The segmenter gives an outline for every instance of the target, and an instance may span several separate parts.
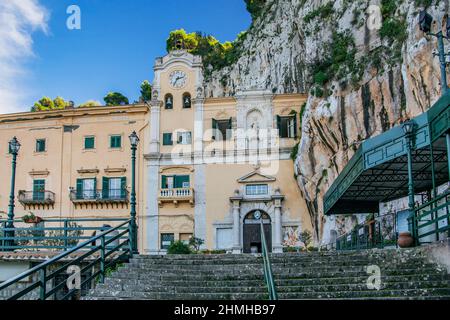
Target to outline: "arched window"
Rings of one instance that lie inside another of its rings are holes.
[[[167,94],[165,97],[165,109],[173,109],[173,96],[171,94]]]
[[[191,108],[191,95],[188,93],[184,93],[183,96],[183,108]]]

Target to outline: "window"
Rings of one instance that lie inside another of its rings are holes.
[[[165,97],[165,109],[173,109],[173,96],[171,94],[167,94]]]
[[[212,119],[212,126],[214,133],[213,139],[218,141],[227,140],[231,138],[232,120],[232,118],[225,120],[218,120]]]
[[[85,137],[84,140],[84,149],[88,150],[90,149],[94,149],[95,147],[95,137]]]
[[[259,184],[257,185],[247,185],[246,188],[246,194],[249,195],[253,196],[258,195],[267,195],[268,193],[268,185],[266,184]]]
[[[178,144],[187,145],[191,144],[192,142],[192,137],[191,132],[178,132],[177,137]]]
[[[110,148],[121,148],[121,135],[114,135],[110,137]]]
[[[163,133],[163,144],[164,146],[173,145],[172,137],[172,133]]]
[[[46,140],[44,139],[37,139],[36,142],[36,152],[45,152],[46,150]]]
[[[188,175],[179,175],[167,176],[163,175],[162,177],[161,184],[161,188],[164,189],[171,189],[176,188],[174,189],[186,188],[190,188],[190,176]]]
[[[38,180],[34,180],[33,183],[33,200],[44,200],[45,196],[45,180],[40,179]]]
[[[180,233],[179,236],[179,240],[183,242],[184,244],[188,245],[190,240],[193,235],[192,233]]]
[[[294,115],[284,117],[278,116],[277,117],[277,126],[279,130],[280,139],[281,138],[296,138],[297,136],[297,125],[296,114]]]
[[[191,95],[189,93],[185,93],[183,96],[183,108],[191,108]]]
[[[174,234],[172,233],[162,233],[161,236],[161,249],[166,250],[168,249],[170,245],[174,242]]]
[[[114,177],[116,178],[103,177],[102,188],[102,195],[103,199],[125,199],[126,197],[126,177]]]
[[[77,184],[76,191],[77,199],[95,199],[96,197],[96,179],[94,178],[90,178],[88,179],[77,179]]]

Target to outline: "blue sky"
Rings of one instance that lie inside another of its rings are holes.
[[[166,53],[166,40],[171,30],[183,28],[190,32],[195,31],[202,31],[213,35],[221,41],[234,40],[238,33],[248,28],[251,21],[243,0],[127,0],[11,0],[12,2],[23,1],[17,13],[18,19],[27,19],[22,27],[33,42],[25,49],[24,55],[11,60],[18,71],[3,83],[11,82],[10,87],[16,90],[9,90],[11,105],[16,104],[13,108],[6,108],[0,105],[0,112],[28,110],[36,100],[45,95],[53,98],[58,95],[79,104],[91,99],[103,102],[103,96],[109,91],[120,91],[132,101],[139,98],[139,86],[142,80],[152,80],[153,76],[152,66],[155,58]],[[68,30],[65,22],[69,16],[66,12],[68,5],[77,4],[81,10],[81,30]],[[0,52],[0,64],[8,65],[7,60]],[[37,6],[32,10],[25,10],[24,5]],[[44,13],[43,17],[34,14],[38,9]],[[6,6],[3,10],[15,10]],[[18,47],[21,42],[16,39]]]

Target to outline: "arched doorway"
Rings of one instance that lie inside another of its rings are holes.
[[[273,251],[272,250],[272,240],[271,219],[269,215],[265,212],[256,210],[247,214],[243,222],[243,253],[262,253],[261,238],[261,233],[260,220],[255,217],[255,212],[260,212],[261,216],[263,220],[265,235],[268,247],[269,252]]]

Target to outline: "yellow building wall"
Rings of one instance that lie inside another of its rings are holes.
[[[102,176],[127,176],[127,189],[131,192],[131,152],[128,136],[135,130],[141,139],[137,153],[137,208],[139,219],[144,197],[143,156],[147,151],[148,121],[147,107],[142,106],[138,107],[126,106],[124,107],[106,107],[17,114],[0,116],[0,146],[1,154],[0,161],[1,175],[4,181],[0,186],[0,218],[7,218],[9,199],[12,155],[8,154],[8,142],[15,135],[20,142],[21,148],[17,159],[15,217],[19,218],[31,212],[43,218],[100,218],[129,217],[130,208],[129,204],[116,206],[109,205],[75,206],[69,198],[69,188],[76,188],[76,178],[97,178],[97,189],[101,189]],[[45,189],[55,193],[55,204],[49,207],[39,206],[24,207],[17,199],[18,190],[32,191],[34,178],[46,180]],[[109,149],[109,138],[110,134],[122,134],[122,148],[115,150]],[[84,136],[95,136],[95,150],[84,150]],[[41,153],[35,152],[36,139],[46,139],[46,151]],[[96,169],[98,173],[81,174],[77,171]],[[109,174],[104,169],[121,169],[125,171]],[[36,176],[36,172],[45,173]]]

